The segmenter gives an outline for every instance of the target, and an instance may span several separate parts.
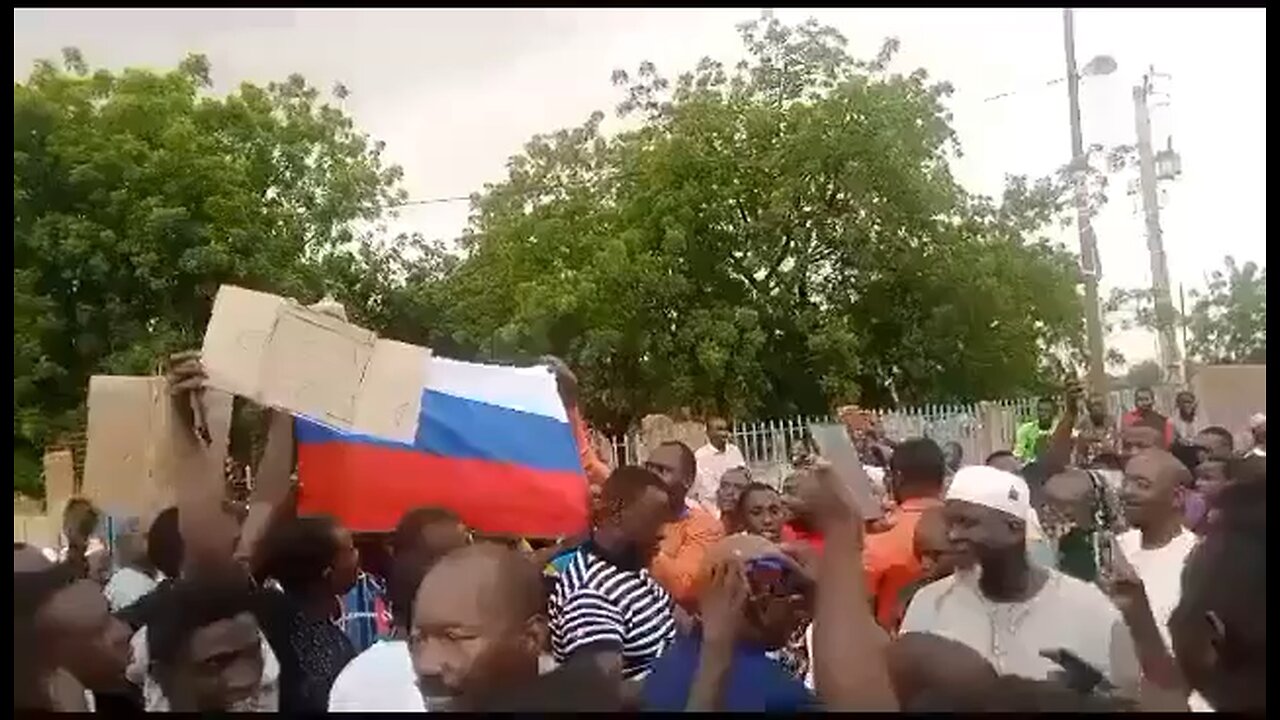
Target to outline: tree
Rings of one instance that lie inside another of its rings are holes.
[[[1266,269],[1247,261],[1242,267],[1228,255],[1224,261],[1224,269],[1212,271],[1205,291],[1192,293],[1193,304],[1186,320],[1189,335],[1187,355],[1203,363],[1266,363]]]
[[[683,407],[765,415],[826,412],[833,403],[858,398],[867,405],[988,398],[1039,389],[1049,351],[1079,345],[1080,317],[1075,260],[1036,235],[1061,210],[1061,187],[1014,178],[1001,202],[967,195],[952,178],[947,161],[959,150],[944,102],[951,88],[918,70],[906,76],[885,70],[898,45],[890,40],[870,62],[852,58],[840,33],[811,21],[792,28],[770,17],[739,26],[748,57],[732,69],[706,58],[672,84],[647,62],[635,76],[615,71],[614,82],[627,90],[619,112],[640,117],[641,128],[608,139],[599,133],[600,112],[579,127],[535,138],[510,162],[509,177],[475,198],[473,224],[462,240],[468,257],[450,281],[452,339],[483,356],[509,358],[555,352],[580,368],[590,416],[604,427],[618,431],[646,412]]]
[[[95,373],[150,373],[164,353],[198,344],[218,285],[228,282],[315,300],[325,292],[364,294],[354,308],[356,316],[397,310],[381,305],[390,286],[370,285],[368,263],[392,263],[411,240],[402,238],[381,251],[362,251],[356,224],[377,221],[402,194],[397,188],[400,170],[382,162],[382,143],[373,143],[299,76],[262,87],[246,83],[225,97],[210,97],[210,65],[203,56],[193,55],[169,72],[90,70],[78,51],[67,50],[62,68],[40,61],[26,81],[14,84],[14,241],[15,363],[14,400],[15,484],[31,489],[32,477],[18,478],[18,467],[37,467],[40,449],[81,424],[88,377]],[[408,297],[398,290],[392,306]]]
[[[1206,290],[1190,292],[1194,304],[1185,317],[1175,314],[1172,320],[1187,329],[1187,359],[1205,363],[1265,363],[1266,333],[1266,270],[1251,262],[1239,267],[1233,258],[1226,257],[1223,270],[1212,271]],[[1154,294],[1150,288],[1127,289],[1115,288],[1103,307],[1108,333],[1117,327],[1123,330],[1138,328],[1153,332],[1157,329]],[[1118,364],[1124,364],[1124,358],[1117,353]]]
[[[1126,386],[1130,388],[1151,387],[1161,384],[1165,376],[1164,368],[1156,360],[1145,360],[1129,368],[1125,377]]]

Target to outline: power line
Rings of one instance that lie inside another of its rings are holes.
[[[436,204],[452,202],[465,201],[470,199],[470,195],[465,195],[461,196],[441,197],[420,199],[408,200],[388,206],[394,208],[416,205],[421,205]]]

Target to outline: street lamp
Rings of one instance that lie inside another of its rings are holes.
[[[1099,77],[1109,75],[1115,72],[1117,68],[1117,61],[1110,55],[1098,55],[1093,58],[1076,73],[1077,80],[1087,77]],[[985,98],[983,102],[990,102],[1015,95],[1022,91],[1009,91]],[[1044,85],[1046,87],[1056,85],[1068,79],[1063,77],[1047,81]]]
[[[1154,161],[1157,180],[1174,180],[1181,174],[1181,161],[1180,156],[1172,147],[1172,140],[1171,135],[1167,141],[1167,147],[1155,154]]]
[[[1093,58],[1081,69],[1080,74],[1083,77],[1098,76],[1104,76],[1109,75],[1115,72],[1117,68],[1117,62],[1112,56],[1106,55],[1098,55]]]

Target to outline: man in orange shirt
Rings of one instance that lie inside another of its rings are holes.
[[[909,585],[920,577],[923,571],[914,546],[916,527],[926,509],[940,506],[942,490],[946,474],[945,457],[935,441],[925,438],[915,438],[898,445],[890,461],[890,485],[898,503],[891,525],[886,531],[866,536],[863,556],[867,587],[871,595],[877,621],[887,629],[892,629],[900,594]]]
[[[717,519],[687,497],[696,475],[696,461],[693,453],[683,442],[671,441],[658,446],[651,452],[644,464],[645,468],[658,475],[666,485],[674,519],[664,527],[658,551],[650,565],[650,571],[653,576],[682,608],[692,613],[697,609],[696,581],[708,548],[723,537],[723,527]]]

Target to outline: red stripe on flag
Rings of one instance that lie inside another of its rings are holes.
[[[577,473],[540,470],[482,460],[448,458],[419,451],[357,442],[299,443],[299,513],[332,515],[350,530],[364,532],[383,532],[392,530],[405,512],[416,507],[435,506],[452,510],[470,527],[483,533],[548,538],[581,533],[587,526],[588,489],[585,477]]]

